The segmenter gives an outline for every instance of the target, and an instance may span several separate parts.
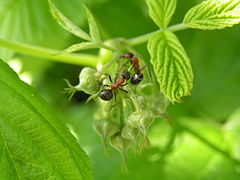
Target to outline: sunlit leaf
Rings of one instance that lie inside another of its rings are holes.
[[[61,12],[60,12],[52,2],[53,1],[49,0],[49,4],[52,15],[61,27],[68,31],[74,35],[80,38],[90,41],[91,39],[91,37],[84,31],[80,28],[78,27],[72,22]]]
[[[156,34],[151,37],[148,43],[148,50],[151,56],[151,62],[154,68],[155,73],[158,81],[160,85],[160,89],[171,102],[180,102],[182,97],[190,95],[193,84],[193,76],[190,61],[184,49],[176,36],[171,32],[165,31],[167,32],[161,32]]]
[[[230,27],[236,24],[240,24],[240,1],[238,0],[206,0],[189,10],[184,19],[184,23],[188,26],[192,28],[203,29],[213,30],[214,29],[222,29],[226,27]]]
[[[146,0],[147,4],[149,8],[149,13],[154,22],[160,27],[162,28],[166,28],[168,25],[171,19],[173,14],[174,14],[176,8],[177,0]]]
[[[21,81],[15,73],[4,63],[0,60],[0,145],[0,178],[5,179],[78,179],[82,180],[91,179],[91,173],[87,156],[78,145],[73,137],[66,128],[55,115],[49,106],[38,94],[33,88]]]

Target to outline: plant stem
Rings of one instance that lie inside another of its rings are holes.
[[[0,46],[7,48],[19,53],[30,56],[37,57],[64,63],[80,65],[85,66],[89,66],[96,67],[97,64],[99,60],[98,56],[87,54],[78,53],[64,54],[56,54],[60,51],[53,49],[45,48],[32,45],[25,44],[23,43],[0,39]],[[162,31],[164,30],[160,29],[159,30],[149,33],[127,40],[129,45],[133,46],[141,44],[147,42],[148,40],[152,35]],[[172,32],[181,30],[189,28],[184,24],[178,24],[169,27],[165,30],[173,31]],[[110,50],[115,51],[115,49],[106,45],[103,43],[100,47]]]
[[[117,50],[108,46],[103,43],[101,45],[102,48],[113,51],[115,51]]]
[[[159,29],[159,30],[148,33],[134,38],[129,39],[128,41],[129,45],[133,46],[141,44],[147,42],[151,36],[157,33],[165,31],[163,29]],[[174,32],[177,31],[189,28],[184,24],[182,23],[180,24],[178,24],[168,27],[166,30]]]
[[[80,65],[85,66],[90,66],[94,67],[96,66],[98,61],[98,57],[93,55],[85,54],[79,54],[81,53],[75,54],[62,54],[58,55],[56,54],[60,51],[56,50],[47,48],[37,47],[39,46],[30,45],[22,43],[10,41],[2,39],[0,39],[0,46],[7,48],[19,53],[26,55],[42,58],[47,58],[45,59],[52,60],[58,62],[62,62],[64,63]]]

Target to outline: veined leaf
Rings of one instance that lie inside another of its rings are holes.
[[[10,69],[9,66],[0,60],[0,144],[0,175],[1,179],[81,179],[79,180],[91,179],[91,174],[89,166],[89,161],[86,154],[81,149],[67,129],[54,114],[49,106],[38,94],[34,89],[20,80],[15,72]]]
[[[67,17],[65,17],[63,13],[58,10],[52,2],[53,1],[49,0],[49,4],[52,15],[61,27],[68,31],[74,35],[80,38],[90,41],[91,39],[91,37],[84,31],[71,22]]]
[[[72,45],[66,49],[60,52],[60,54],[65,53],[63,54],[68,53],[69,53],[82,50],[89,49],[98,48],[99,46],[99,45],[93,42],[83,42],[81,43]]]
[[[230,27],[236,24],[240,24],[240,0],[206,0],[189,10],[184,19],[184,24],[192,28],[202,29],[207,30],[222,29],[226,27]]]
[[[174,14],[176,8],[177,0],[146,0],[147,4],[149,8],[149,12],[150,16],[157,25],[161,28],[166,28],[168,25],[171,19],[173,14]]]
[[[155,73],[158,81],[160,85],[160,89],[171,102],[180,102],[182,97],[190,95],[192,87],[193,82],[193,76],[190,61],[184,49],[178,39],[173,33],[168,31],[164,31],[156,34],[151,37],[148,43],[148,50],[151,55],[151,62],[154,68]]]
[[[94,18],[90,10],[85,6],[86,15],[88,20],[90,33],[92,40],[96,42],[101,42],[101,39],[98,27]]]

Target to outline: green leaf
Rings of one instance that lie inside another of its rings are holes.
[[[168,25],[175,11],[177,3],[177,0],[146,0],[146,2],[149,8],[149,12],[150,16],[157,25],[161,28],[166,28]]]
[[[98,28],[98,27],[94,18],[90,10],[85,6],[86,15],[88,20],[90,33],[92,40],[99,43],[100,42],[102,42]]]
[[[98,48],[99,46],[99,45],[93,42],[83,42],[81,43],[72,45],[66,49],[60,52],[60,54],[65,53],[63,54],[68,53],[69,53],[82,50],[89,49]]]
[[[49,8],[47,0],[40,1],[22,0],[0,0],[0,38],[15,41],[27,43],[41,46],[45,47],[54,48],[58,49],[63,47],[66,42],[65,39],[69,37],[69,33],[61,28],[52,17]],[[70,0],[66,1],[55,1],[57,6],[72,20],[77,23],[82,25],[86,22],[85,20],[85,16],[78,17],[76,14],[83,14],[84,11],[79,0]],[[7,60],[13,56],[14,52],[8,49],[0,48],[0,58]]]
[[[190,61],[184,49],[178,39],[173,33],[168,31],[164,31],[156,34],[151,37],[148,43],[148,50],[151,56],[151,62],[154,68],[155,73],[158,81],[160,85],[160,89],[171,102],[180,102],[182,97],[190,95],[191,90],[193,82],[193,76]]]
[[[53,1],[49,0],[49,4],[52,15],[56,21],[57,21],[60,26],[74,35],[80,38],[84,39],[88,41],[91,41],[91,37],[84,31],[78,27],[66,17],[65,17],[63,13],[58,10],[52,2]]]
[[[73,137],[68,131],[66,127],[61,123],[49,106],[38,94],[34,89],[20,80],[15,72],[12,71],[8,65],[1,61],[0,62],[0,145],[0,177],[3,179],[84,179],[91,179],[91,173],[87,156],[79,146]]]
[[[238,0],[206,0],[208,1],[204,1],[198,5],[189,10],[184,19],[184,23],[188,26],[192,28],[207,30],[222,29],[227,27],[231,27],[236,24],[240,24],[240,1]]]

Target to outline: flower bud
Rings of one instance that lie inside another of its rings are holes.
[[[79,78],[79,84],[75,87],[78,88],[84,92],[88,94],[93,94],[97,93],[100,89],[99,75],[97,71],[94,69],[88,67],[84,67],[80,73]]]
[[[131,141],[124,138],[119,134],[115,134],[117,135],[111,137],[110,140],[111,145],[120,152],[122,159],[122,171],[127,174],[126,156],[128,150],[131,144]]]
[[[135,147],[136,153],[140,152],[140,150],[138,144],[138,137],[140,134],[139,130],[129,125],[126,125],[126,127],[125,125],[121,131],[121,135],[122,137],[131,141],[135,144]]]
[[[94,114],[94,119],[97,120],[101,120],[112,119],[113,116],[115,118],[119,116],[118,113],[119,115],[119,104],[115,104],[117,105],[113,106],[114,105],[114,101],[103,101],[99,99],[98,100],[98,108],[96,112]]]
[[[93,126],[94,130],[98,133],[101,139],[104,144],[104,145],[107,150],[107,140],[111,137],[118,132],[119,132],[120,129],[116,123],[110,120],[108,121],[102,120],[98,120],[100,121],[96,121]]]
[[[144,144],[147,144],[148,138],[147,140],[147,135],[148,129],[153,122],[154,120],[154,114],[150,111],[142,110],[144,111],[136,111],[131,114],[130,115],[128,118],[128,124],[133,127],[139,129],[142,134],[143,134],[143,138]]]
[[[67,83],[68,86],[69,87],[64,89],[64,93],[70,94],[69,95],[69,100],[71,99],[75,92],[80,91],[82,91],[88,94],[96,94],[100,89],[100,84],[99,80],[100,76],[100,73],[96,71],[97,70],[88,67],[84,67],[86,68],[83,68],[79,75],[79,84],[75,86],[71,85],[69,81],[66,79],[63,80]]]
[[[122,137],[129,140],[134,141],[136,141],[137,137],[139,134],[139,130],[129,125],[125,125],[127,126],[124,126],[121,132]]]

